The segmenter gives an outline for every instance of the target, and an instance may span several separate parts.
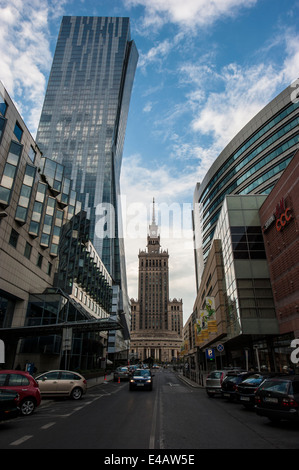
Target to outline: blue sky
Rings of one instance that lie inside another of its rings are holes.
[[[298,32],[299,0],[180,0],[0,0],[0,27],[2,43],[0,59],[0,79],[14,100],[30,131],[35,136],[62,15],[111,16],[128,16],[131,20],[131,34],[139,52],[139,61],[132,94],[123,159],[121,182],[122,188],[129,296],[137,298],[138,252],[146,246],[146,229],[150,216],[152,198],[155,197],[158,215],[160,210],[161,242],[163,249],[168,249],[170,257],[170,296],[184,299],[184,320],[191,315],[196,293],[195,286],[191,217],[193,194],[196,183],[201,181],[214,160],[239,130],[275,96],[299,77],[299,36]],[[174,221],[167,219],[167,209],[175,212]]]

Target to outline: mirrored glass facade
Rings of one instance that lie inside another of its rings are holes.
[[[40,121],[36,139],[39,146],[45,156],[64,165],[66,177],[70,179],[90,222],[90,239],[113,279],[126,291],[125,262],[123,240],[119,232],[117,203],[120,190],[119,186],[121,163],[129,105],[138,56],[136,47],[130,36],[129,18],[97,17],[63,17]],[[107,205],[108,210],[113,207],[111,223],[112,229],[104,225],[104,232],[98,228],[103,226],[103,204]]]
[[[233,194],[245,195],[250,194],[269,194],[285,169],[292,159],[299,144],[299,102],[291,101],[293,87],[289,86],[256,115],[231,141],[216,159],[201,183],[197,183],[194,194],[194,202],[193,219],[195,242],[195,261],[197,284],[198,290],[203,271],[208,255],[221,209],[226,195]]]

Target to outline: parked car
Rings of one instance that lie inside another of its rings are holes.
[[[87,381],[83,376],[76,372],[60,370],[51,370],[36,377],[36,381],[38,382],[42,397],[55,397],[64,396],[69,397],[75,400],[81,399],[87,390]]]
[[[206,378],[206,391],[209,397],[213,397],[218,394],[222,395],[221,394],[221,386],[224,379],[229,373],[234,372],[230,370],[215,370],[210,372]]]
[[[137,369],[133,374],[131,378],[130,377],[129,388],[130,391],[140,389],[145,389],[152,390],[152,380],[154,376],[149,369]]]
[[[35,408],[39,406],[41,401],[41,395],[38,383],[28,372],[16,370],[0,370],[0,389],[5,390],[11,390],[18,393],[19,397],[19,405],[21,414],[25,416],[30,415],[34,412]]]
[[[115,371],[114,372],[114,380],[115,382],[119,380],[129,380],[130,376],[130,372],[128,367],[117,367]]]
[[[20,413],[20,409],[18,405],[19,404],[19,400],[20,398],[18,393],[14,391],[1,389],[0,392],[0,422],[5,420],[12,419],[18,417]]]
[[[236,393],[237,400],[246,408],[254,408],[255,404],[255,393],[258,388],[263,381],[267,379],[271,375],[267,375],[259,373],[256,373],[251,376],[245,379],[237,386]]]
[[[298,421],[299,417],[299,375],[291,375],[289,376],[284,376],[269,378],[262,383],[257,390],[255,396],[255,410],[258,415],[267,417],[272,421],[276,422],[282,420]]]
[[[237,372],[231,373],[226,376],[223,381],[221,385],[221,389],[222,397],[225,398],[229,399],[231,401],[235,400],[237,395],[236,394],[238,384],[239,384],[244,380],[250,376],[255,372],[238,371]]]

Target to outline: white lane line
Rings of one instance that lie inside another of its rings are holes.
[[[33,437],[33,435],[26,435],[21,438],[11,443],[10,445],[15,446],[17,446],[21,444],[29,439]]]
[[[52,423],[49,423],[41,427],[41,429],[45,429],[43,430],[47,429],[56,424],[55,422],[50,422]]]
[[[149,449],[155,449],[156,430],[158,414],[158,402],[160,397],[159,392],[159,388],[156,393],[155,401],[154,406],[152,423],[150,435],[149,445]]]

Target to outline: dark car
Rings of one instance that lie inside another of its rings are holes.
[[[20,409],[18,405],[19,401],[19,396],[17,392],[9,390],[5,390],[1,389],[0,392],[0,421],[2,421],[18,417],[20,413]]]
[[[137,369],[133,374],[130,379],[129,386],[129,390],[133,390],[142,389],[152,390],[152,383],[153,375],[149,369]]]
[[[231,401],[235,400],[237,395],[236,396],[237,387],[241,382],[250,376],[253,375],[253,372],[249,372],[245,371],[247,372],[239,372],[231,373],[225,377],[221,385],[221,391],[222,397],[229,399]]]
[[[36,407],[40,405],[41,399],[41,395],[38,383],[28,372],[16,370],[0,370],[0,389],[5,390],[12,390],[18,393],[20,398],[19,405],[22,416],[31,415],[34,411]]]
[[[237,385],[236,392],[236,396],[239,402],[246,408],[254,408],[255,404],[255,393],[256,391],[263,381],[270,377],[270,375],[265,375],[258,373],[256,373],[251,376],[247,378]]]
[[[258,415],[267,417],[272,421],[289,420],[294,421],[298,421],[299,417],[299,375],[291,375],[289,376],[284,376],[269,378],[262,383],[257,390],[255,396],[255,410]]]

